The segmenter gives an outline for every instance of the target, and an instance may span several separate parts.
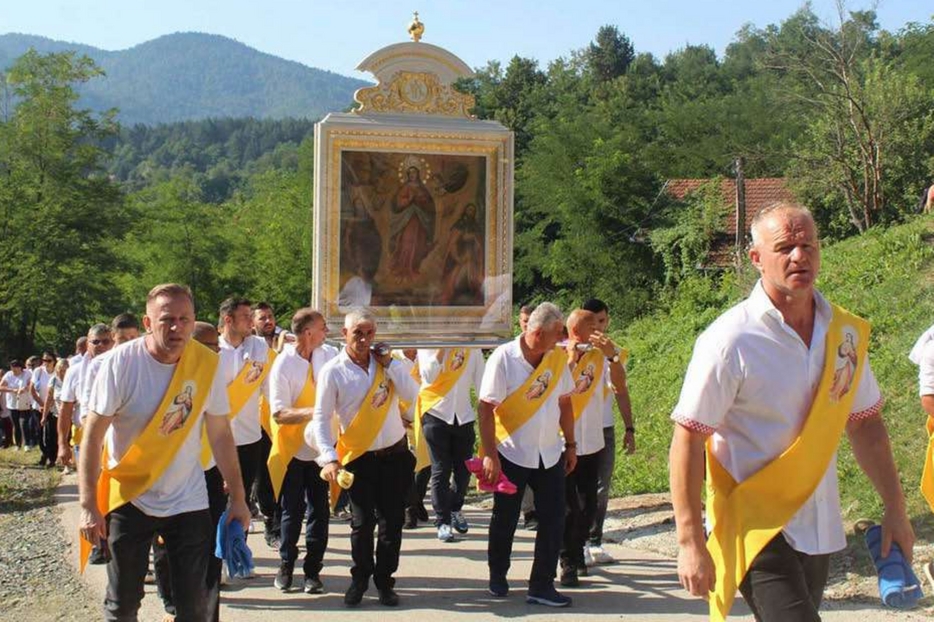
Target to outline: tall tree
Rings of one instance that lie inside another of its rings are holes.
[[[595,39],[587,49],[586,56],[588,68],[597,82],[607,82],[625,74],[635,57],[634,47],[628,37],[619,31],[615,25],[603,25],[598,31]]]
[[[115,304],[114,290],[109,283],[119,265],[114,256],[111,241],[122,236],[127,226],[119,189],[102,170],[105,153],[98,145],[116,131],[112,112],[99,117],[75,108],[78,96],[74,87],[102,74],[90,59],[70,53],[40,55],[32,50],[16,60],[5,77],[16,107],[0,123],[0,351],[20,355],[33,352],[39,340],[43,346],[87,330],[87,323]]]

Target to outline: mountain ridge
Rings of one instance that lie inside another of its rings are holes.
[[[32,48],[41,53],[72,51],[90,56],[107,74],[80,86],[80,105],[100,112],[114,107],[120,110],[118,117],[124,125],[169,123],[214,117],[297,118],[317,119],[331,111],[343,110],[352,104],[354,91],[371,83],[275,56],[223,35],[195,32],[178,32],[160,36],[122,50],[106,50],[82,43],[62,41],[24,33],[0,34],[0,70],[6,69],[19,56]]]

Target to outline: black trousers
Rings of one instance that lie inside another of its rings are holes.
[[[57,458],[58,444],[57,417],[49,414],[45,424],[41,427],[40,446],[44,459],[51,465],[55,464]]]
[[[219,587],[223,561],[214,556],[217,526],[227,505],[227,495],[224,491],[224,480],[216,465],[204,473],[207,487],[212,533],[210,544],[210,554],[206,579],[206,596],[209,618],[215,622],[219,621]],[[165,612],[176,616],[177,612],[172,587],[172,573],[167,546],[159,543],[159,533],[152,540],[154,574],[158,593],[163,602]]]
[[[209,510],[195,511],[162,518],[149,516],[129,503],[107,515],[108,536],[111,558],[107,566],[108,584],[105,600],[105,620],[116,622],[135,622],[144,593],[144,581],[149,562],[149,551],[154,536],[158,533],[163,537],[170,562],[172,594],[176,610],[176,622],[204,622],[211,619],[207,579],[213,539]]]
[[[407,512],[414,511],[418,508],[424,509],[423,501],[427,493],[431,477],[431,466],[427,466],[415,473],[412,483],[406,496],[405,508]]]
[[[259,444],[259,466],[253,482],[252,492],[261,512],[265,516],[267,531],[278,536],[280,531],[281,509],[275,498],[267,465],[268,459],[272,444],[270,439],[266,432],[262,429]]]
[[[600,452],[579,456],[575,470],[566,476],[566,514],[563,545],[560,556],[562,566],[578,568],[585,566],[583,550],[596,513],[597,501],[598,474],[601,462]]]
[[[40,426],[40,414],[38,410],[31,409],[26,412],[24,431],[25,439],[26,444],[32,447],[40,446],[41,441]]]
[[[280,557],[282,561],[294,563],[298,557],[298,541],[307,509],[311,509],[305,536],[305,555],[303,569],[306,577],[317,577],[323,566],[323,558],[328,543],[330,512],[328,483],[320,477],[321,468],[315,462],[292,459],[287,468],[280,493],[280,505],[282,512],[281,524]]]
[[[597,493],[597,506],[595,515],[589,535],[589,545],[594,546],[601,546],[603,537],[603,528],[607,512],[608,504],[615,464],[616,454],[615,428],[611,425],[603,428],[604,442],[604,448],[598,452],[599,458]]]
[[[406,494],[412,484],[415,458],[408,449],[405,437],[394,445],[384,450],[367,452],[344,467],[355,475],[354,485],[349,489],[352,516],[351,529],[351,544],[353,565],[351,569],[352,581],[357,584],[367,586],[371,575],[378,589],[393,588],[394,582],[393,575],[398,567],[404,517]],[[374,561],[374,529],[377,533]]]
[[[758,622],[820,622],[819,610],[829,571],[829,555],[810,555],[796,551],[789,545],[780,532],[755,558],[739,589]]]
[[[260,466],[265,467],[265,460],[261,465],[262,448],[262,438],[254,443],[236,446],[244,489],[244,491],[250,491],[260,470]]]
[[[14,444],[21,449],[24,445],[26,420],[29,411],[25,410],[14,410],[10,410],[13,426],[13,434]]]
[[[522,497],[527,485],[532,489],[539,526],[536,533],[533,563],[529,583],[529,590],[546,589],[553,586],[563,535],[565,519],[565,483],[564,462],[561,458],[551,468],[545,468],[541,461],[538,468],[532,469],[516,465],[499,454],[502,471],[517,487],[517,494],[495,493],[489,531],[488,560],[491,578],[505,579],[509,568],[514,536],[520,512]]]
[[[473,454],[475,435],[474,423],[449,424],[429,413],[422,417],[422,431],[428,446],[431,463],[431,499],[435,515],[435,525],[451,525],[451,512],[461,511],[471,475],[465,463]]]
[[[14,426],[11,417],[0,417],[0,428],[2,428],[0,436],[2,436],[2,446],[4,449],[13,446],[13,432]]]

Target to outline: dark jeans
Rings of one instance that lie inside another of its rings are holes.
[[[495,493],[489,531],[488,558],[491,579],[505,579],[509,568],[514,536],[519,516],[522,497],[527,485],[532,489],[539,526],[536,533],[533,563],[529,583],[529,590],[547,589],[553,586],[564,529],[565,517],[565,483],[564,462],[561,458],[553,467],[545,468],[541,462],[536,470],[513,464],[500,453],[499,457],[503,473],[518,489],[516,494]]]
[[[435,514],[435,525],[451,524],[451,511],[461,511],[470,478],[465,461],[472,457],[475,439],[474,422],[459,424],[448,424],[428,412],[422,419],[422,431],[428,446],[431,463],[431,478],[430,483],[432,504]],[[453,473],[453,483],[450,481]]]
[[[820,622],[819,610],[829,571],[829,555],[809,555],[796,551],[788,544],[781,532],[756,556],[739,589],[758,622]]]
[[[14,444],[21,449],[24,445],[26,420],[28,416],[29,411],[25,410],[10,410],[13,428],[13,434]]]
[[[398,566],[404,516],[406,494],[412,484],[415,458],[408,449],[405,436],[390,448],[376,452],[369,451],[344,467],[355,475],[354,485],[349,489],[352,517],[351,528],[351,544],[353,565],[351,569],[352,580],[355,584],[367,586],[371,575],[378,589],[392,588],[394,584],[393,574]],[[374,528],[377,532],[374,562]]]
[[[28,410],[26,415],[24,428],[25,442],[28,446],[35,447],[39,446],[41,441],[40,424],[40,415],[38,410]]]
[[[318,577],[323,566],[322,562],[328,541],[330,512],[328,483],[320,478],[321,468],[315,462],[292,459],[287,468],[280,493],[280,505],[282,510],[281,529],[281,538],[279,551],[282,561],[294,563],[298,557],[298,549],[297,545],[307,508],[310,508],[310,515],[305,535],[305,556],[303,568],[306,577]]]
[[[604,523],[607,511],[610,491],[615,464],[616,453],[615,426],[606,426],[603,430],[605,444],[603,449],[599,452],[599,463],[597,475],[597,504],[594,518],[589,535],[589,545],[594,546],[602,545]]]
[[[260,469],[261,465],[265,468],[265,460],[261,464],[262,449],[262,439],[253,443],[237,446],[237,451],[243,484],[245,492],[252,490],[253,484]]]
[[[57,458],[58,443],[57,418],[50,414],[47,418],[46,423],[42,426],[39,444],[44,458],[50,465],[54,465]]]
[[[227,495],[224,491],[224,482],[218,467],[216,466],[204,473],[208,493],[209,511],[213,533],[210,544],[210,555],[206,580],[207,591],[206,596],[207,602],[214,604],[208,606],[210,618],[214,622],[219,621],[219,585],[223,561],[214,556],[217,526],[223,513],[227,506]],[[158,532],[152,541],[154,575],[158,593],[163,602],[165,612],[174,615],[177,611],[173,597],[172,574],[167,545],[158,543]]]
[[[112,558],[107,565],[108,583],[105,600],[105,620],[116,622],[135,622],[144,593],[144,581],[149,562],[149,551],[154,536],[158,533],[163,537],[170,562],[171,572],[170,583],[178,622],[203,622],[210,619],[207,577],[213,542],[212,523],[208,509],[161,518],[149,516],[129,503],[107,515],[108,538]]]
[[[563,544],[560,556],[562,565],[577,568],[584,567],[585,563],[583,552],[583,547],[587,541],[589,529],[593,522],[597,504],[597,477],[600,460],[599,452],[579,457],[574,471],[566,476],[566,517]]]
[[[267,531],[278,536],[280,532],[281,510],[275,498],[267,465],[269,455],[271,448],[271,440],[264,430],[262,430],[259,445],[258,469],[254,479],[252,493],[259,507],[260,511],[264,516]]]

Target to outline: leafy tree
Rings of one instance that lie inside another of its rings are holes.
[[[635,56],[634,48],[628,37],[624,34],[620,33],[617,27],[612,25],[603,25],[598,31],[594,42],[589,45],[586,54],[587,65],[589,70],[598,82],[608,82],[626,73]]]
[[[4,78],[17,105],[0,124],[0,349],[17,356],[33,352],[37,345],[58,345],[87,329],[88,322],[103,315],[118,302],[111,282],[120,266],[113,252],[113,241],[121,239],[129,225],[119,190],[102,169],[105,153],[98,145],[116,132],[111,113],[99,117],[74,107],[78,97],[75,87],[101,74],[90,59],[69,53],[43,55],[30,51],[17,60]]]

